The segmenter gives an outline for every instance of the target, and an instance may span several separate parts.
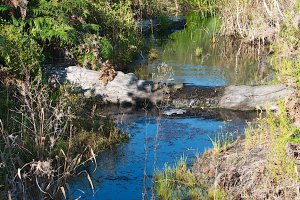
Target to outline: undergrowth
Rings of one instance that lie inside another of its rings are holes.
[[[263,148],[268,148],[264,150],[266,151],[268,150],[266,157],[267,161],[266,166],[266,172],[269,176],[269,182],[273,183],[275,188],[279,186],[280,187],[288,187],[287,185],[291,186],[298,183],[299,179],[296,165],[296,161],[294,157],[288,154],[286,147],[287,147],[287,143],[292,142],[291,137],[293,134],[298,132],[298,129],[294,127],[293,123],[289,118],[283,101],[279,101],[279,111],[275,114],[268,110],[265,118],[259,118],[254,127],[256,128],[248,128],[246,131],[246,147],[247,149],[251,148],[255,146],[260,146]],[[282,184],[287,184],[285,186]]]
[[[67,85],[51,88],[40,76],[36,76],[28,71],[31,63],[34,69],[34,62],[31,62],[34,58],[29,59],[25,56],[20,58],[22,65],[21,71],[26,72],[19,78],[12,76],[6,76],[0,84],[0,89],[1,95],[0,102],[1,106],[0,123],[0,152],[1,156],[0,163],[0,199],[17,199],[21,198],[28,199],[60,199],[64,196],[72,197],[68,186],[68,178],[85,173],[93,190],[93,184],[89,174],[81,170],[81,166],[92,162],[96,168],[97,165],[96,160],[96,155],[99,151],[128,139],[128,135],[123,133],[117,129],[116,123],[109,117],[98,116],[95,110],[101,101],[86,100],[81,96],[75,93],[72,85]]]
[[[155,175],[155,187],[157,194],[160,199],[186,199],[184,198],[193,199],[200,199],[199,192],[202,186],[201,182],[198,181],[194,175],[188,168],[185,160],[182,158],[172,167],[166,165],[164,171],[160,172]]]
[[[253,122],[248,125],[245,135],[245,139],[238,138],[235,142],[229,144],[223,143],[227,146],[214,145],[214,148],[205,152],[191,168],[188,168],[185,160],[181,159],[174,167],[166,166],[162,172],[158,172],[156,176],[156,188],[157,194],[160,199],[275,199],[295,199],[299,198],[298,184],[299,182],[298,170],[296,162],[295,150],[293,145],[297,145],[298,140],[297,135],[299,131],[288,117],[284,102],[278,102],[279,107],[279,111],[275,113],[268,110],[265,117],[261,115]],[[218,144],[222,142],[214,142]]]
[[[200,199],[209,200],[222,200],[227,199],[227,194],[223,189],[210,187],[205,183],[204,177],[199,177],[194,174],[188,167],[185,159],[181,158],[173,167],[166,165],[162,172],[157,172],[155,176],[155,187],[157,195],[160,199],[168,200],[175,199],[192,199],[196,200]]]

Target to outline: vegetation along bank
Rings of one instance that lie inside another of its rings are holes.
[[[278,101],[279,110],[275,112],[270,111],[270,105],[266,104],[266,114],[257,107],[259,115],[256,120],[248,125],[244,135],[234,140],[225,135],[212,139],[214,148],[208,150],[193,163],[192,167],[188,167],[184,158],[174,165],[174,167],[169,166],[156,174],[156,187],[157,195],[162,199],[299,199],[299,92],[299,60],[300,6],[299,2],[294,0],[290,1],[256,1],[252,0],[244,1],[240,0],[236,1],[222,0],[217,3],[214,8],[216,15],[220,17],[222,24],[221,34],[235,40],[239,40],[246,45],[253,45],[258,49],[263,46],[269,49],[268,62],[273,71],[274,80],[267,84],[285,83],[295,88],[295,92]]]
[[[226,0],[219,1],[209,0],[148,1],[144,0],[134,1],[108,1],[102,0],[90,1],[86,0],[70,1],[43,0],[29,1],[24,0],[14,1],[7,0],[0,3],[0,112],[0,149],[1,153],[0,168],[0,199],[60,199],[70,195],[68,181],[70,177],[85,174],[93,190],[93,184],[89,174],[82,166],[87,163],[96,164],[96,153],[103,149],[128,139],[128,135],[119,131],[111,118],[96,113],[102,105],[99,99],[85,99],[81,96],[73,93],[75,85],[49,84],[42,69],[53,63],[70,63],[89,69],[100,70],[100,79],[106,84],[116,76],[116,69],[122,69],[125,64],[132,61],[139,52],[145,49],[142,36],[137,25],[138,20],[156,17],[164,25],[166,15],[173,15],[193,9],[199,11],[205,17],[215,15],[222,23],[221,34],[257,47],[267,44],[270,54],[268,62],[274,70],[275,82],[288,84],[297,89],[299,82],[299,3],[295,0],[278,0],[270,1],[240,0],[236,1]],[[164,199],[187,198],[204,199],[259,199],[272,198],[291,199],[299,197],[299,182],[297,165],[298,147],[298,92],[278,104],[279,110],[276,114],[268,111],[265,117],[260,117],[246,129],[245,138],[241,138],[234,142],[223,139],[214,141],[215,148],[208,151],[189,169],[182,160],[175,168],[168,168],[156,175],[156,189],[158,197]]]
[[[62,85],[54,79],[48,80],[44,69],[51,64],[55,66],[72,64],[89,69],[98,70],[102,69],[101,81],[108,83],[115,75],[115,69],[121,69],[145,48],[142,36],[137,25],[137,21],[157,17],[161,20],[168,16],[187,9],[193,6],[194,2],[182,1],[176,3],[169,1],[112,1],[100,0],[92,1],[84,0],[74,1],[38,0],[34,1],[20,0],[5,0],[0,2],[0,148],[1,155],[0,166],[0,199],[60,199],[71,195],[68,183],[69,178],[79,175],[85,175],[94,189],[89,173],[83,170],[85,164],[96,164],[96,153],[110,146],[128,139],[128,135],[118,130],[114,121],[104,115],[98,114],[102,106],[101,99],[85,99],[78,94],[74,93],[76,86],[69,84]]]

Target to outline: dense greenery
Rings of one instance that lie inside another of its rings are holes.
[[[111,2],[103,1],[89,1],[85,0],[71,1],[59,1],[54,0],[50,1],[41,0],[30,2],[26,8],[26,16],[20,17],[16,9],[9,7],[2,7],[1,16],[1,33],[0,48],[2,53],[1,57],[7,67],[11,68],[17,73],[16,67],[21,65],[13,62],[30,62],[35,65],[41,64],[41,61],[52,62],[61,59],[69,59],[77,63],[82,66],[95,69],[101,68],[101,63],[109,59],[116,63],[122,63],[130,61],[140,48],[140,38],[137,31],[134,15],[130,7],[130,1]],[[22,53],[19,59],[15,59],[17,53]],[[12,10],[15,11],[12,15]]]
[[[120,64],[131,61],[134,56],[141,49],[141,39],[138,32],[136,20],[149,17],[161,16],[184,10],[183,7],[197,7],[205,11],[211,8],[212,1],[189,1],[185,0],[172,2],[168,0],[162,1],[132,1],[128,0],[124,1],[114,1],[98,0],[94,1],[82,0],[70,1],[66,0],[60,1],[52,0],[48,1],[44,0],[39,0],[35,1],[31,1],[20,11],[8,3],[1,6],[0,24],[1,28],[0,39],[1,59],[3,63],[17,74],[21,71],[15,68],[21,64],[13,62],[30,62],[35,65],[30,68],[32,72],[36,72],[37,64],[41,64],[42,61],[47,62],[58,61],[68,59],[82,66],[94,69],[100,69],[101,63],[109,59],[115,64]],[[23,52],[19,59],[15,59],[17,52]],[[20,1],[18,6],[27,1]]]

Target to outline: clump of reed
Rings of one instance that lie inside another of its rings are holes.
[[[290,1],[286,0],[279,0],[269,1],[265,0],[261,1],[251,0],[240,0],[236,1],[226,0],[222,0],[218,7],[218,12],[221,17],[223,24],[223,32],[224,34],[241,38],[248,42],[257,42],[261,43],[272,42],[279,36],[280,31],[284,28],[284,24],[296,15],[295,11],[296,4],[295,0]]]
[[[192,199],[199,199],[200,195],[198,192],[202,186],[200,181],[198,180],[187,166],[186,161],[183,157],[172,167],[166,165],[164,170],[161,172],[157,172],[155,176],[155,187],[157,194],[160,199],[181,199],[185,198]]]
[[[96,170],[96,153],[105,148],[111,145],[116,144],[128,138],[126,134],[121,133],[117,128],[113,120],[108,117],[99,117],[94,112],[95,106],[88,106],[86,101],[79,95],[72,93],[72,86],[61,86],[57,88],[51,88],[38,78],[32,81],[16,81],[18,83],[8,88],[1,84],[1,91],[7,91],[6,99],[0,99],[4,105],[6,116],[1,115],[0,124],[0,175],[1,179],[0,184],[0,199],[55,199],[68,198],[72,196],[68,182],[69,178],[76,176],[80,174],[85,174],[90,184],[92,190],[94,190],[92,179],[87,171],[83,170],[82,166],[86,164],[94,164]],[[81,126],[84,120],[90,123],[85,123],[88,127]]]

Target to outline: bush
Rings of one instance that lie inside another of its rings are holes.
[[[45,55],[46,60],[52,61],[62,58],[70,58],[80,65],[89,68],[98,69],[101,64],[108,59],[115,63],[122,63],[131,61],[141,46],[139,34],[138,34],[133,12],[130,7],[130,1],[121,1],[116,3],[98,0],[93,2],[86,0],[71,1],[65,0],[58,2],[54,0],[47,1],[45,0],[37,0],[29,3],[26,8],[26,15],[22,18],[16,14],[18,12],[9,12],[12,8],[7,10],[2,9],[3,13],[0,18],[0,23],[2,27],[1,34],[1,41],[2,46],[13,47],[17,45],[16,52],[23,53],[30,58],[42,57]],[[2,55],[6,65],[17,65],[20,63],[12,63]],[[9,48],[5,52],[9,53]],[[31,50],[33,55],[29,55]],[[12,17],[9,16],[13,13]],[[8,6],[2,6],[4,8]]]
[[[40,71],[40,64],[44,58],[42,54],[42,49],[38,43],[26,33],[22,32],[22,26],[18,24],[16,25],[0,25],[1,32],[0,33],[0,52],[1,50],[0,56],[4,61],[5,65],[12,73],[17,78],[24,79],[26,75],[27,77],[39,75]]]
[[[31,82],[25,81],[20,83],[14,99],[15,103],[10,109],[15,110],[11,114],[7,116],[9,123],[4,126],[0,118],[0,185],[6,185],[6,187],[0,187],[0,190],[4,196],[0,196],[1,199],[17,199],[21,198],[30,199],[59,199],[68,192],[70,192],[66,184],[69,178],[82,173],[80,166],[91,160],[96,165],[95,153],[107,147],[128,139],[127,135],[122,133],[116,128],[116,124],[109,118],[103,119],[95,119],[95,115],[91,114],[92,110],[83,115],[87,108],[86,103],[80,97],[69,92],[69,88],[60,88],[59,94],[59,98],[51,96],[55,93],[40,81]],[[80,126],[84,122],[87,126]]]

